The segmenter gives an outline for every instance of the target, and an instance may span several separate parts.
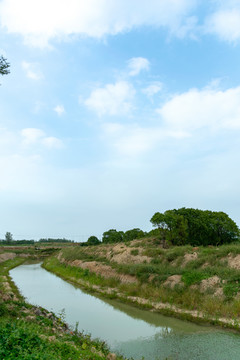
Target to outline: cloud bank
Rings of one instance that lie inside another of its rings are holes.
[[[151,0],[147,1],[130,0],[132,1],[124,0],[57,0],[2,0],[0,4],[0,24],[10,33],[21,34],[24,38],[25,42],[31,45],[43,47],[48,45],[50,39],[63,39],[67,36],[77,34],[97,38],[102,38],[107,35],[114,35],[125,32],[140,26],[146,26],[163,27],[169,30],[170,33],[177,36],[182,35],[182,30],[187,22],[189,24],[189,16],[196,3],[196,0]]]

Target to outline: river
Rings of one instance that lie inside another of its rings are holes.
[[[136,359],[155,360],[207,360],[240,360],[240,335],[208,326],[202,326],[172,318],[148,311],[141,310],[117,301],[107,300],[88,294],[42,268],[40,264],[25,264],[10,270],[10,275],[22,294],[29,303],[43,307],[58,314],[64,312],[66,322],[74,327],[78,323],[78,329],[91,334],[93,338],[98,338],[107,342],[113,352],[119,352],[128,357]]]

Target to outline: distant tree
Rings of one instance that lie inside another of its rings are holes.
[[[178,245],[189,244],[193,246],[205,245],[220,245],[233,242],[234,241],[239,240],[239,230],[236,224],[228,215],[223,212],[215,212],[207,210],[202,210],[190,208],[181,208],[165,211],[164,215],[160,213],[155,213],[151,219],[153,226],[158,227],[159,230],[164,242],[167,241],[174,245]]]
[[[186,244],[188,237],[188,223],[184,216],[177,214],[170,210],[169,210],[164,213],[165,221],[167,225],[167,227],[166,238],[167,242],[173,245],[182,245]]]
[[[131,241],[135,239],[138,239],[144,236],[145,234],[143,230],[142,232],[142,230],[138,228],[133,228],[135,229],[127,230],[124,234],[124,241]]]
[[[103,243],[115,243],[122,242],[123,240],[124,234],[125,233],[121,231],[117,231],[116,229],[111,229],[103,233],[102,240]]]
[[[14,244],[21,245],[28,245],[33,244],[36,242],[33,240],[16,240],[18,241],[14,241],[13,240]]]
[[[235,222],[224,212],[217,212],[206,210],[202,210],[190,208],[181,208],[177,210],[172,210],[176,213],[183,216],[187,220],[188,226],[188,243],[194,246],[203,245],[220,245],[233,242],[239,239],[239,229]]]
[[[75,241],[71,240],[68,240],[64,238],[57,238],[59,239],[51,238],[42,238],[37,241],[40,243],[72,243]]]
[[[10,69],[10,65],[7,61],[3,56],[0,56],[0,74],[2,75],[6,75],[10,73],[9,67]]]
[[[101,241],[95,236],[90,236],[87,241],[87,244],[90,245],[97,245],[101,243]]]
[[[5,240],[7,243],[11,243],[13,241],[13,237],[11,233],[12,232],[6,232],[5,236]]]
[[[161,239],[163,243],[163,247],[166,247],[166,235],[168,226],[166,222],[166,218],[164,214],[159,212],[158,212],[154,214],[150,220],[150,221],[153,225],[153,226],[158,228],[159,232],[160,239]]]

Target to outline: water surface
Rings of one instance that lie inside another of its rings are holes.
[[[223,331],[212,327],[202,326],[172,318],[167,317],[148,311],[140,310],[134,307],[116,301],[104,300],[98,297],[90,295],[42,268],[40,264],[32,264],[30,265],[22,265],[10,271],[11,276],[23,295],[32,304],[41,306],[58,314],[64,309],[66,322],[73,326],[79,323],[78,329],[107,342],[113,351],[118,351],[126,356],[141,359],[143,355],[146,360],[190,360],[240,360],[240,335],[227,331]]]

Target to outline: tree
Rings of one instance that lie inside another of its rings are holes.
[[[177,210],[172,210],[177,214],[181,215],[187,220],[188,226],[188,238],[187,243],[188,243],[194,246],[204,245],[202,246],[211,245],[215,245],[215,246],[233,242],[239,239],[239,229],[235,222],[224,212],[216,212],[207,210],[203,210],[188,208],[181,208]]]
[[[124,233],[124,241],[131,241],[135,239],[138,239],[144,236],[145,234],[142,230],[138,228],[134,228],[134,229],[129,230]]]
[[[173,245],[182,245],[186,244],[188,237],[188,224],[186,219],[181,215],[177,214],[170,210],[169,210],[164,213],[165,221],[167,225],[167,230],[166,237],[167,241]]]
[[[160,236],[162,241],[163,241],[163,246],[165,249],[166,245],[166,232],[168,225],[167,227],[166,219],[165,215],[162,213],[158,212],[154,214],[150,220],[154,227],[158,227]]]
[[[2,75],[6,75],[10,73],[9,67],[10,69],[10,65],[7,61],[7,59],[2,56],[0,56],[0,74]]]
[[[7,243],[11,243],[13,241],[13,237],[11,233],[10,232],[6,232],[5,236],[5,240]]]
[[[212,212],[211,215],[211,226],[213,234],[213,239],[214,245],[219,245],[229,243],[233,241],[235,241],[239,239],[239,230],[236,224],[228,215],[223,212]]]
[[[103,233],[102,242],[105,243],[115,243],[122,242],[123,240],[124,232],[120,231],[117,231],[116,229],[111,229]]]
[[[164,244],[166,240],[174,245],[178,245],[189,244],[193,246],[201,246],[213,245],[217,246],[239,240],[239,235],[240,235],[238,227],[234,221],[224,212],[215,212],[207,210],[202,210],[190,208],[181,208],[165,211],[164,215],[160,213],[155,213],[151,219],[153,226],[157,226],[159,228]]]
[[[186,243],[187,239],[187,220],[181,215],[176,214],[173,210],[169,210],[162,213],[158,212],[154,214],[150,221],[152,222],[153,226],[157,226],[159,230],[161,238],[163,242],[163,247],[166,247],[168,242],[173,245],[182,245]]]
[[[90,236],[87,241],[87,244],[90,245],[97,245],[101,243],[101,241],[95,236]]]
[[[150,220],[150,221],[153,225],[154,226],[159,228],[160,229],[166,229],[167,227],[167,225],[165,221],[165,217],[163,213],[160,213],[158,212],[154,214]]]

